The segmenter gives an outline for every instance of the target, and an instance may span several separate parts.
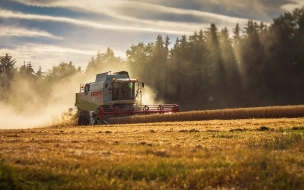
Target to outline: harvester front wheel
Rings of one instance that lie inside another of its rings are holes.
[[[89,125],[90,124],[89,120],[85,117],[83,116],[79,116],[78,121],[78,126],[82,126]]]

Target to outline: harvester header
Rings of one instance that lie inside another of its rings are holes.
[[[138,81],[138,78],[130,78],[127,71],[120,71],[112,74],[108,72],[97,74],[94,82],[84,84],[80,84],[80,89],[79,93],[76,93],[76,100],[75,105],[78,111],[78,125],[101,124],[106,122],[107,117],[115,117],[128,116],[142,114],[159,114],[179,112],[179,108],[176,104],[154,105],[142,105],[142,88],[144,88],[144,83]]]

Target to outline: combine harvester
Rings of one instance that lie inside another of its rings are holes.
[[[78,125],[108,124],[107,119],[108,118],[149,114],[159,114],[179,112],[179,107],[175,104],[153,105],[142,105],[142,88],[144,88],[144,83],[137,81],[139,80],[130,78],[128,72],[124,71],[120,71],[112,74],[108,72],[97,74],[95,82],[80,84],[80,92],[76,94],[76,101],[75,106],[77,107]]]

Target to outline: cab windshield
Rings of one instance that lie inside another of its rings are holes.
[[[134,100],[135,88],[135,82],[113,82],[112,85],[112,100]]]

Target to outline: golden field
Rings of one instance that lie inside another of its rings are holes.
[[[0,189],[304,189],[304,117],[297,118],[263,119],[219,120],[179,122],[171,122],[78,127],[70,126],[61,126],[45,128],[0,130]]]

